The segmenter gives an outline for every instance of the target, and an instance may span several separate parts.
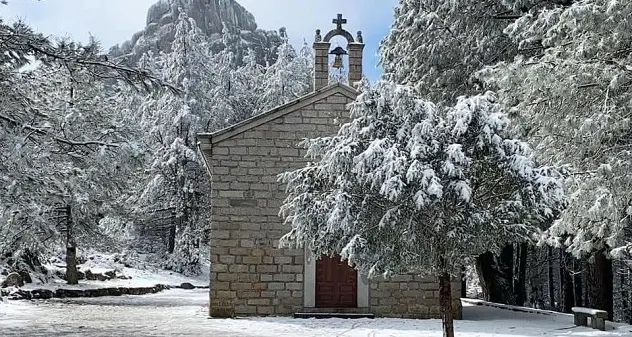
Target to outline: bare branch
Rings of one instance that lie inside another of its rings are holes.
[[[522,15],[496,15],[491,17],[494,19],[499,20],[516,20],[522,17]]]
[[[582,84],[577,86],[578,89],[581,89],[595,87],[601,86],[597,83],[588,83],[586,84]]]

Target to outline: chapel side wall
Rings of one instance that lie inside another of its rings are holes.
[[[411,274],[409,275],[396,275],[387,279],[381,278],[372,280],[370,286],[370,298],[371,312],[377,316],[387,317],[410,318],[441,318],[439,295],[438,278],[424,278],[420,276]],[[461,295],[461,283],[455,280],[451,283],[452,297],[452,305],[454,314],[456,319],[461,319],[462,314],[460,297]]]
[[[279,240],[290,228],[277,213],[286,196],[285,185],[277,181],[277,174],[305,166],[307,161],[304,157],[306,150],[297,145],[302,139],[335,134],[338,130],[337,119],[349,118],[345,106],[352,100],[341,94],[335,94],[298,110],[213,145],[211,156],[212,190],[211,248],[210,315],[216,317],[240,315],[282,315],[297,312],[303,307],[303,282],[304,256],[303,249],[277,249]]]

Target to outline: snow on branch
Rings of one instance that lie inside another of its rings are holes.
[[[352,121],[344,125],[335,137],[319,138],[307,141],[308,151],[314,161],[304,168],[280,174],[280,180],[287,184],[288,196],[281,208],[281,214],[292,229],[280,242],[283,247],[306,245],[315,255],[339,253],[362,271],[374,276],[386,273],[414,272],[436,276],[445,272],[458,273],[462,263],[477,254],[503,246],[504,242],[530,240],[566,206],[566,199],[555,171],[538,165],[531,158],[531,151],[525,143],[507,136],[508,122],[491,93],[460,99],[454,107],[443,108],[418,98],[411,88],[378,81],[374,88],[367,89],[351,106]]]

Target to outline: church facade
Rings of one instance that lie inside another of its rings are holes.
[[[279,215],[279,209],[286,196],[285,185],[277,181],[277,174],[303,167],[306,163],[305,149],[298,145],[303,139],[336,134],[342,121],[348,120],[347,104],[355,100],[358,91],[344,84],[328,84],[330,45],[331,38],[341,34],[348,42],[348,75],[350,83],[361,80],[363,43],[361,33],[355,38],[341,26],[347,21],[340,15],[333,21],[337,26],[322,38],[318,30],[315,41],[314,89],[311,93],[279,107],[214,133],[199,136],[200,146],[208,165],[212,182],[212,208],[210,254],[211,259],[210,300],[209,308],[211,317],[226,317],[256,315],[290,315],[298,313],[361,313],[387,317],[440,318],[438,283],[436,279],[421,278],[417,275],[400,275],[387,279],[368,279],[337,257],[317,257],[302,249],[278,249],[279,239],[290,230]],[[461,282],[453,282],[452,287],[456,318],[461,316],[460,292]]]

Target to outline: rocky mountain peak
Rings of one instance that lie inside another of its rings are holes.
[[[149,8],[147,15],[147,26],[169,24],[177,19],[178,8],[182,8],[189,16],[195,20],[199,28],[206,33],[221,33],[223,24],[232,29],[232,27],[250,31],[256,31],[257,27],[254,16],[234,0],[160,0]]]
[[[114,56],[124,57],[129,63],[136,63],[145,51],[152,50],[156,52],[169,51],[173,40],[175,26],[180,10],[185,11],[189,17],[193,18],[200,29],[209,39],[212,43],[212,48],[218,50],[227,47],[235,51],[240,55],[244,50],[251,48],[256,51],[258,63],[265,64],[266,60],[273,62],[276,58],[276,47],[282,43],[277,31],[267,31],[258,29],[254,16],[234,0],[160,0],[148,9],[145,29],[133,35],[130,40],[113,47],[109,53]],[[230,34],[239,37],[235,40],[235,45],[225,46],[221,43],[224,27]]]

